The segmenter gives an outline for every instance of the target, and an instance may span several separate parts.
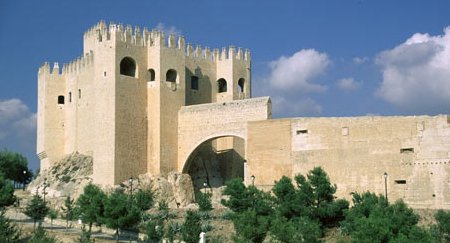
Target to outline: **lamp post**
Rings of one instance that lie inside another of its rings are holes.
[[[133,192],[133,178],[131,177],[129,178],[130,188],[130,195],[132,198]]]
[[[383,177],[384,175],[385,187],[385,194],[386,202],[386,206],[388,205],[388,201],[387,190],[387,181],[388,173],[386,172],[384,172]]]
[[[252,182],[252,186],[254,186],[255,177],[253,174],[251,177]]]
[[[28,171],[24,170],[23,171],[24,178],[23,176],[24,179],[23,184],[23,192],[25,190],[26,184],[26,176],[27,172]]]
[[[206,194],[207,182],[204,182],[203,184],[204,190],[205,195]]]

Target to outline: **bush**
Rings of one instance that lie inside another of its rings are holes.
[[[185,221],[182,228],[182,237],[185,242],[190,243],[195,243],[199,241],[199,236],[202,230],[201,227],[201,221],[200,217],[197,212],[190,210],[186,211],[186,216]]]
[[[211,201],[212,194],[210,193],[204,193],[200,192],[198,195],[198,200],[199,210],[202,211],[210,211],[213,209]]]

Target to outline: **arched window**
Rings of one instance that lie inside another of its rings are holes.
[[[240,78],[238,81],[239,93],[244,93],[245,84],[245,80],[244,78]]]
[[[59,104],[64,104],[65,102],[64,97],[65,96],[62,95],[58,96],[58,101],[57,99],[58,103]]]
[[[126,57],[122,59],[120,63],[120,74],[132,77],[136,77],[136,62],[130,57]]]
[[[169,69],[166,74],[166,81],[169,82],[176,82],[177,77],[177,73],[176,70],[173,69]]]
[[[148,69],[148,79],[149,77],[148,81],[155,81],[155,73],[154,69]]]
[[[227,92],[227,83],[225,79],[222,78],[217,81],[218,89],[218,93]]]

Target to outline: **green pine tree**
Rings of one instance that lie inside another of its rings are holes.
[[[187,210],[186,215],[185,221],[182,228],[182,237],[185,242],[190,243],[195,243],[199,241],[199,236],[201,232],[201,219],[197,211]]]
[[[46,203],[39,195],[34,195],[31,200],[26,207],[24,213],[29,217],[33,219],[34,223],[34,227],[36,230],[36,222],[41,222],[48,213],[49,209]]]
[[[16,224],[11,221],[10,219],[5,216],[5,212],[4,209],[0,209],[0,235],[1,237],[0,242],[6,242],[11,243],[20,242],[20,232]]]
[[[88,231],[91,232],[92,226],[95,222],[97,225],[101,225],[104,213],[104,202],[106,199],[106,195],[99,187],[92,184],[88,184],[84,189],[83,194],[81,194],[76,203],[76,210],[78,215],[82,222],[88,224]]]

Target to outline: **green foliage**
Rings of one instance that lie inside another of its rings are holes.
[[[106,198],[104,208],[105,208],[104,215],[105,222],[107,227],[112,229],[116,229],[117,235],[119,229],[128,228],[134,227],[140,220],[140,212],[136,205],[132,204],[132,202],[126,194],[122,191],[115,191]]]
[[[154,206],[154,203],[155,193],[150,189],[143,190],[141,189],[135,193],[133,194],[134,200],[134,204],[138,207],[140,211],[144,211],[148,210]]]
[[[237,236],[237,241],[256,242],[262,242],[265,238],[269,229],[270,225],[270,216],[266,215],[261,215],[257,213],[255,209],[250,209],[240,213],[236,213],[233,219],[234,226]]]
[[[316,221],[314,221],[307,217],[296,218],[292,220],[288,220],[283,217],[278,217],[272,221],[272,225],[270,229],[271,234],[278,240],[281,242],[291,243],[302,242],[310,242],[312,243],[321,241],[317,240],[321,237],[321,233],[320,224]]]
[[[377,196],[371,192],[366,192],[361,195],[357,193],[353,194],[353,201],[354,205],[346,214],[346,219],[342,222],[341,227],[342,231],[351,235],[353,242],[434,242],[431,233],[418,227],[417,225],[419,218],[404,202],[400,200],[390,205],[387,204],[386,199],[382,196]]]
[[[190,243],[194,243],[198,242],[200,233],[201,233],[201,221],[200,217],[197,212],[190,210],[186,211],[186,216],[185,221],[182,228],[182,237],[185,242]]]
[[[226,183],[226,187],[223,193],[224,195],[228,195],[230,199],[226,200],[222,199],[221,203],[235,212],[241,212],[245,211],[251,207],[252,205],[252,199],[248,193],[248,190],[241,179],[237,178],[231,180]]]
[[[180,224],[177,222],[170,222],[167,224],[167,228],[165,233],[165,237],[168,241],[169,242],[174,242],[177,237],[181,232],[182,228]]]
[[[162,200],[158,202],[158,210],[161,211],[167,211],[169,210],[168,203],[164,200]]]
[[[145,226],[146,242],[161,242],[164,235],[164,224],[162,220],[154,219],[156,220],[151,220],[147,222]]]
[[[43,227],[39,226],[38,227],[33,235],[28,242],[29,243],[57,243],[59,242],[55,237],[49,236]]]
[[[5,216],[5,213],[4,209],[0,209],[0,235],[2,239],[0,239],[0,242],[9,242],[11,243],[20,242],[20,231],[15,223],[13,223],[10,219]]]
[[[38,195],[34,195],[31,200],[26,207],[24,212],[25,214],[26,215],[34,220],[34,225],[38,221],[42,221],[49,211],[49,209],[43,199]]]
[[[198,200],[199,210],[202,211],[210,211],[213,209],[211,201],[212,194],[210,193],[204,193],[200,192],[198,195]]]
[[[439,211],[435,214],[435,218],[437,222],[437,228],[438,232],[441,236],[441,238],[443,238],[448,242],[450,242],[450,211],[438,210]]]
[[[64,206],[61,207],[61,209],[64,213],[64,216],[66,220],[66,230],[69,226],[69,221],[74,219],[74,200],[68,195],[65,200],[64,202]]]
[[[0,151],[0,171],[4,174],[6,179],[14,180],[14,181],[22,183],[29,183],[33,177],[32,171],[28,169],[28,162],[26,158],[22,155],[20,153],[16,153],[5,149],[5,150]]]
[[[50,209],[47,215],[48,215],[48,216],[51,220],[51,228],[53,228],[53,220],[57,218],[57,212],[55,210],[51,209]]]
[[[16,201],[16,197],[14,195],[14,189],[11,183],[7,178],[6,180],[1,172],[0,175],[0,209],[11,205]]]
[[[438,210],[439,211],[435,214],[435,218],[438,224],[438,226],[441,232],[445,234],[450,234],[450,211]]]
[[[101,226],[104,213],[104,202],[106,199],[106,194],[98,187],[92,184],[88,184],[84,189],[83,194],[81,194],[76,203],[76,211],[79,217],[83,223],[87,223],[89,226],[89,232],[91,232],[92,225],[95,223]]]

